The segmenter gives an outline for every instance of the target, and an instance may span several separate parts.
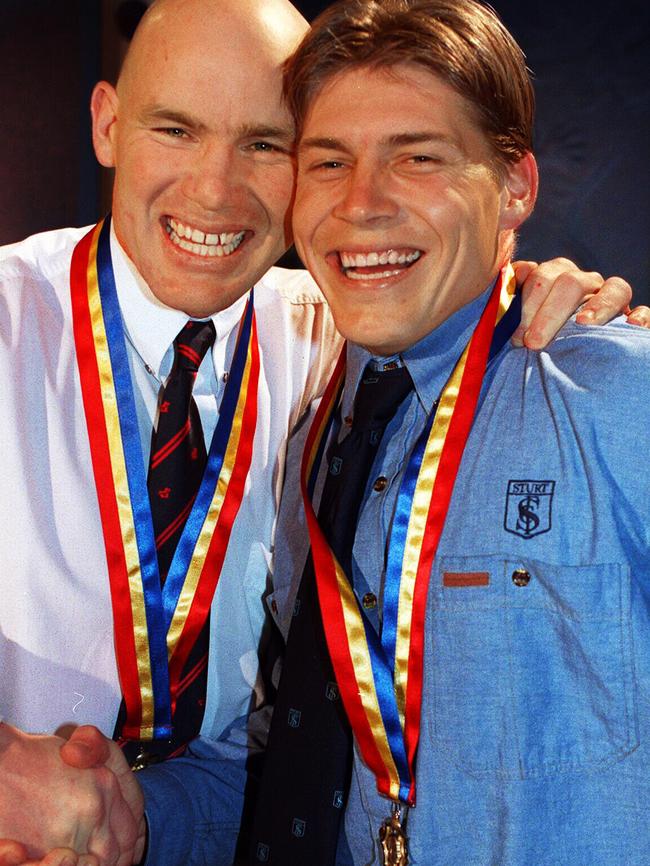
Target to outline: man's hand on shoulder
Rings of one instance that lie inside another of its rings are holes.
[[[628,322],[650,328],[650,308],[641,306],[630,311],[629,305],[632,295],[632,289],[626,281],[619,277],[604,279],[600,273],[581,271],[570,259],[556,258],[538,265],[534,262],[522,261],[514,263],[517,284],[522,287],[523,298],[522,321],[513,338],[513,344],[533,349],[540,349],[547,345],[576,310],[581,307],[576,319],[579,324],[604,324],[622,313],[628,314]]]
[[[65,866],[72,857],[69,866],[126,866],[141,860],[145,841],[142,793],[118,746],[103,736],[97,729],[88,726],[76,729],[68,741],[60,737],[30,735],[4,724],[0,724],[0,838],[0,866],[14,866],[18,863],[43,860],[43,866]],[[78,865],[72,852],[82,855],[92,855],[95,859],[80,858]]]

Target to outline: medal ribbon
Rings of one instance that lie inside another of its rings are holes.
[[[310,501],[324,446],[323,441],[330,428],[345,374],[345,348],[308,434],[302,465],[302,487],[322,617],[329,650],[345,709],[365,763],[375,774],[378,791],[393,800],[415,805],[415,760],[419,737],[423,671],[424,624],[429,577],[466,443],[472,425],[488,362],[502,349],[520,320],[520,298],[515,293],[514,273],[509,265],[502,269],[474,333],[444,387],[439,400],[413,450],[402,480],[388,544],[388,559],[384,592],[382,633],[379,637],[359,604],[350,583],[326,541]]]
[[[103,529],[112,600],[117,664],[127,711],[124,736],[144,740],[169,737],[180,676],[189,652],[207,618],[223,564],[232,527],[242,499],[251,460],[256,423],[259,356],[252,290],[242,319],[230,373],[209,452],[203,480],[172,561],[165,584],[161,589],[146,477],[122,321],[114,280],[110,250],[110,217],[105,218],[76,245],[71,263],[71,290],[74,336],[94,474]]]

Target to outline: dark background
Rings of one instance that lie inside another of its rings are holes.
[[[636,301],[650,303],[650,171],[650,3],[646,0],[592,3],[555,0],[494,0],[494,6],[522,45],[534,74],[538,106],[536,149],[541,175],[540,197],[535,213],[521,232],[520,255],[536,260],[564,254],[584,267],[626,277],[634,287]],[[127,37],[143,4],[134,0],[0,0],[0,90],[2,155],[0,159],[0,244],[14,241],[36,231],[67,225],[83,225],[97,220],[109,199],[110,176],[97,168],[90,144],[88,98],[94,82],[102,76],[114,80]],[[323,2],[296,2],[309,19],[328,4]]]

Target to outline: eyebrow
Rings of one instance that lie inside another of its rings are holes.
[[[461,149],[455,139],[450,136],[430,131],[397,133],[382,140],[381,144],[388,147],[394,147],[407,146],[416,144],[439,143],[452,147],[456,150]],[[298,146],[299,151],[311,148],[329,150],[336,150],[349,153],[349,149],[344,140],[332,137],[316,137],[303,138]]]
[[[281,126],[261,124],[262,125],[252,124],[246,124],[239,129],[239,137],[246,138],[274,138],[293,143],[295,137],[293,127],[289,126]]]
[[[151,106],[145,108],[140,116],[145,121],[157,119],[176,124],[183,127],[189,127],[198,131],[204,131],[207,127],[195,118],[181,111],[160,106]]]

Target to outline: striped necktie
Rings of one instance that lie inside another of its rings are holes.
[[[174,360],[172,370],[159,396],[158,407],[158,423],[152,434],[149,468],[147,480],[161,583],[165,582],[176,548],[201,483],[207,459],[207,455],[199,413],[192,392],[199,366],[215,339],[215,329],[212,320],[197,321],[189,320],[174,341]],[[148,743],[128,742],[122,744],[128,760],[137,768],[181,753],[189,741],[199,733],[205,705],[209,636],[209,617],[188,658],[180,682],[173,720],[173,734],[172,739]],[[115,729],[117,734],[123,725],[124,703]]]

